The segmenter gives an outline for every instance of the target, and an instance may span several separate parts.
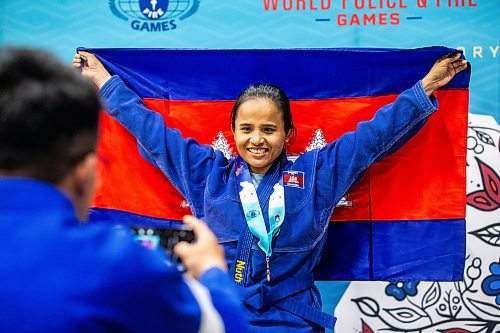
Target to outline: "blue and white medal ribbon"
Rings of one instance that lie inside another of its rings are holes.
[[[272,252],[272,239],[279,231],[280,227],[284,220],[285,216],[285,203],[283,181],[281,175],[279,182],[274,185],[272,193],[269,200],[268,217],[270,228],[268,233],[264,219],[262,209],[259,203],[257,193],[254,185],[253,185],[247,163],[239,156],[236,161],[236,176],[239,187],[239,195],[247,224],[251,233],[259,239],[258,246],[266,255],[266,260],[267,280],[270,281],[270,268],[269,263]]]

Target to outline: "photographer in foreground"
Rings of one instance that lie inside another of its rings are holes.
[[[25,49],[0,49],[0,238],[0,312],[2,332],[223,332],[246,331],[240,302],[228,277],[223,250],[216,242],[215,237],[205,225],[192,217],[186,217],[185,222],[191,226],[197,238],[196,243],[179,245],[174,250],[185,262],[190,276],[182,276],[178,271],[164,263],[168,258],[162,253],[152,251],[135,243],[131,234],[104,224],[94,225],[83,224],[94,187],[98,114],[101,107],[92,83],[54,59],[51,54]]]

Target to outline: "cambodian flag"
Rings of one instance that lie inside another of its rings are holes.
[[[194,137],[200,142],[221,150],[229,157],[236,153],[229,122],[230,110],[240,91],[251,83],[272,83],[281,86],[291,99],[294,122],[298,129],[297,139],[287,148],[291,158],[308,150],[319,148],[348,131],[354,130],[358,122],[371,119],[377,109],[395,100],[398,94],[413,85],[427,73],[437,58],[451,51],[443,46],[410,50],[378,49],[205,50],[139,49],[85,49],[96,54],[111,72],[120,76],[130,88],[140,95],[147,106],[163,115],[168,126],[180,129],[185,137]],[[466,147],[469,70],[459,74],[446,86],[435,93],[439,101],[439,109],[416,136],[394,154],[372,166],[336,209],[329,227],[328,243],[316,275],[318,279],[365,280],[462,280],[465,253]],[[117,122],[103,113],[98,150],[100,157],[99,171],[101,178],[92,206],[91,220],[134,224],[149,223],[174,224],[191,211],[185,201],[160,171],[141,158],[134,138]]]

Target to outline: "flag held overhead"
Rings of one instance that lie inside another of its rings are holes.
[[[225,150],[229,157],[235,150],[228,115],[239,92],[251,83],[271,83],[281,86],[291,99],[293,117],[298,131],[297,137],[286,149],[291,158],[335,140],[344,133],[355,129],[358,122],[369,120],[380,107],[395,100],[398,94],[412,85],[426,74],[436,59],[451,51],[443,46],[410,50],[376,49],[209,50],[137,49],[84,49],[95,54],[113,74],[117,74],[140,96],[147,107],[162,114],[168,126],[178,128],[185,137],[193,137],[203,144],[213,144]],[[363,280],[461,280],[465,254],[465,170],[469,69],[460,73],[447,85],[436,92],[440,108],[430,119],[421,131],[399,150],[371,167],[335,210],[329,227],[327,244],[316,274],[317,279]],[[157,168],[142,158],[135,139],[119,124],[107,115],[102,115],[99,146],[101,179],[93,203],[91,220],[130,223],[149,221],[166,224],[176,224],[189,210],[184,199]],[[289,175],[285,185],[303,186],[298,175]]]

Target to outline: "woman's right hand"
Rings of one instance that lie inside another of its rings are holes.
[[[74,68],[81,68],[83,76],[88,78],[94,82],[99,89],[112,77],[100,61],[92,54],[88,52],[80,51],[74,56],[72,64]],[[82,60],[81,56],[84,56],[88,59],[85,61]]]

